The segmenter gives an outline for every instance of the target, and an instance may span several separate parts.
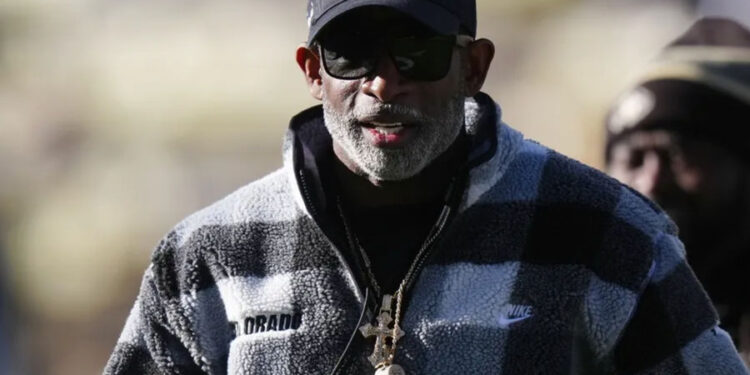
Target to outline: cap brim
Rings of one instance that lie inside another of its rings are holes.
[[[458,17],[448,11],[443,7],[427,0],[422,1],[406,0],[349,0],[340,2],[315,19],[309,28],[308,42],[312,42],[323,28],[326,25],[331,21],[353,10],[367,6],[379,6],[388,7],[408,15],[434,30],[435,32],[447,35],[459,33],[460,21]]]

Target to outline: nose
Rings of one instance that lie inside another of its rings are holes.
[[[387,55],[382,55],[379,60],[376,68],[372,76],[366,79],[362,86],[362,91],[366,94],[377,99],[381,102],[385,103],[394,101],[398,97],[406,93],[406,81],[401,75],[392,59]]]
[[[671,160],[667,157],[661,155],[656,151],[652,150],[644,153],[643,159],[643,163],[636,176],[633,182],[633,186],[635,189],[651,199],[656,199],[661,192],[667,191],[670,185],[674,184],[674,178],[671,166]]]

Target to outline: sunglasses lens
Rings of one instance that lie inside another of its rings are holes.
[[[450,69],[453,49],[456,40],[454,36],[410,36],[392,39],[386,48],[398,70],[404,77],[418,81],[434,81],[443,78]],[[324,68],[328,74],[339,79],[358,79],[373,73],[381,54],[385,52],[379,41],[340,35],[322,40],[321,47]]]
[[[413,80],[424,81],[431,81],[438,80],[444,77],[450,69],[453,49],[455,42],[455,37],[449,36],[433,36],[431,37],[410,37],[395,39],[390,47],[390,52],[399,71],[403,76]]]
[[[370,44],[356,38],[332,38],[322,43],[322,53],[324,67],[329,75],[341,79],[356,79],[361,78],[369,74],[374,70],[377,58],[368,47]]]

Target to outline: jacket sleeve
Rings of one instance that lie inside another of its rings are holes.
[[[140,291],[112,354],[104,370],[104,375],[147,374],[201,374],[205,373],[194,362],[188,348],[189,334],[184,327],[190,326],[182,318],[175,272],[172,272],[174,264],[169,246],[165,239],[157,248],[151,264],[144,275]]]
[[[685,261],[683,246],[673,234],[663,234],[655,243],[655,252],[652,267],[635,309],[614,350],[614,363],[618,374],[748,374],[728,334],[718,327],[718,317],[708,297]]]

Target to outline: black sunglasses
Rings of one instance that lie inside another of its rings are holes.
[[[400,74],[405,78],[417,81],[435,81],[444,78],[450,69],[452,57],[453,47],[466,47],[473,39],[465,35],[443,35],[407,36],[386,38],[353,33],[336,33],[324,36],[319,42],[321,59],[325,70],[330,76],[340,79],[348,80],[359,79],[373,74],[381,57],[386,56],[390,57]]]

